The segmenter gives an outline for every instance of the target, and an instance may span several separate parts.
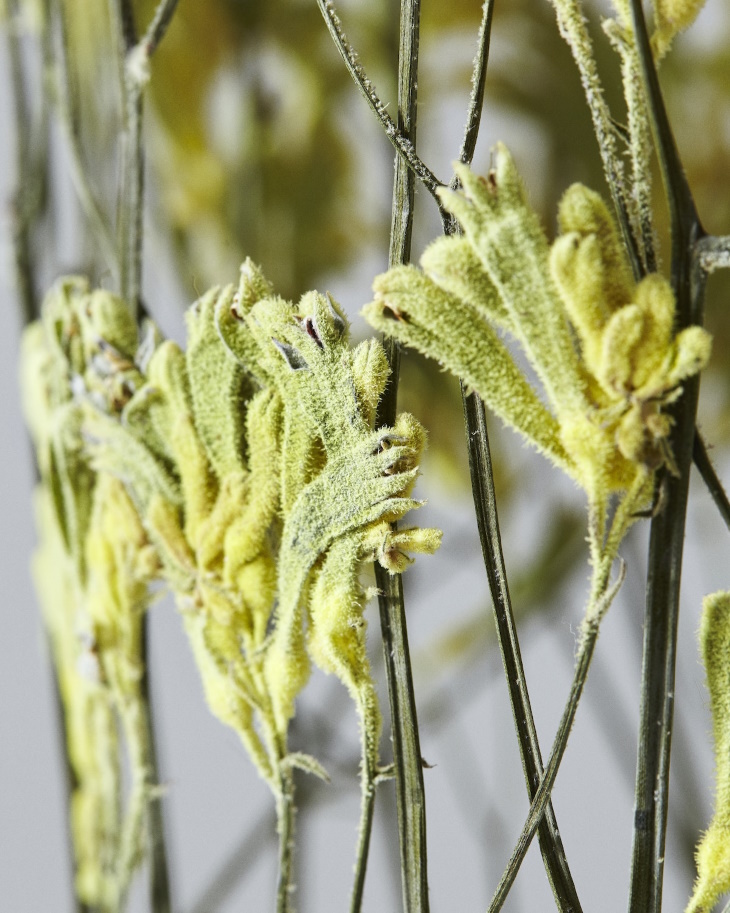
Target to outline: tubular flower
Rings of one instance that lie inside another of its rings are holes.
[[[640,477],[664,464],[674,467],[668,439],[672,421],[663,409],[681,394],[681,382],[701,370],[709,360],[711,338],[701,327],[690,327],[674,335],[675,300],[669,283],[656,273],[635,284],[613,220],[601,197],[579,184],[569,188],[561,202],[559,216],[561,234],[551,247],[531,207],[510,153],[500,144],[494,153],[495,169],[483,180],[463,165],[456,166],[463,192],[441,191],[443,205],[458,221],[464,234],[437,240],[423,253],[420,270],[411,266],[395,268],[374,280],[375,299],[364,311],[372,325],[434,358],[459,377],[525,439],[571,475],[586,490],[591,505],[605,504],[613,492],[627,490]],[[511,336],[523,350],[540,383],[541,392],[528,382],[502,337]]]

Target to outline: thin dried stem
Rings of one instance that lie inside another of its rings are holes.
[[[484,99],[494,5],[495,0],[484,0],[482,11],[482,17],[479,30],[477,52],[474,60],[471,84],[472,85],[463,140],[458,160],[466,164],[470,164],[473,158],[481,123]],[[451,184],[453,190],[456,186],[456,177]]]
[[[533,797],[543,773],[542,760],[523,667],[503,556],[484,404],[476,393],[468,394],[462,382],[461,387],[473,496],[483,556],[497,624],[497,632],[529,797]],[[549,803],[544,821],[539,826],[539,841],[548,878],[559,910],[579,913],[581,907],[565,855],[553,809]],[[482,113],[491,31],[493,1],[489,0],[484,5],[472,78],[472,89],[467,116],[465,133],[460,153],[460,161],[470,165],[475,150]],[[444,227],[447,234],[457,231],[458,227],[453,218],[446,218]],[[455,190],[459,183],[455,176],[450,187]]]
[[[545,813],[573,723],[595,647],[599,626],[593,625],[586,633],[583,639],[578,658],[568,701],[559,725],[548,762],[542,779],[532,799],[529,814],[509,862],[505,870],[488,909],[488,913],[497,913],[501,910],[514,881],[534,835]]]
[[[563,713],[543,777],[532,799],[529,814],[511,857],[488,909],[488,913],[499,913],[513,884],[534,835],[545,813],[559,768],[564,754],[593,656],[601,621],[623,579],[623,567],[617,583],[607,590],[594,606],[584,625],[570,694]]]
[[[401,576],[391,575],[376,563],[375,569],[378,588],[382,638],[390,705],[401,862],[403,903],[406,913],[429,913],[427,870],[426,821],[422,762]],[[406,148],[415,149],[417,114],[417,82],[420,18],[420,0],[402,0],[399,33],[398,84],[398,119],[396,134],[406,139]],[[415,176],[404,156],[396,156],[389,257],[390,266],[409,262],[415,193]],[[378,409],[376,425],[392,425],[396,415],[400,349],[395,341],[387,339],[383,342],[391,370],[389,383]],[[318,0],[326,19],[333,14],[332,6]]]
[[[606,178],[635,275],[641,275],[642,265],[633,225],[630,195],[626,186],[625,171],[616,144],[615,125],[605,99],[603,88],[597,68],[591,40],[586,25],[580,0],[551,0],[556,12],[560,33],[570,48],[577,66],[592,119]]]
[[[59,0],[52,0],[59,33],[55,58],[57,101],[57,110],[68,144],[70,154],[71,176],[79,201],[91,228],[91,233],[98,243],[105,261],[117,278],[119,277],[119,265],[118,252],[111,227],[89,179],[89,171],[84,160],[79,124],[79,107],[70,72],[68,36],[65,5]]]
[[[542,758],[530,701],[507,580],[506,568],[503,555],[484,406],[476,394],[467,394],[462,384],[463,397],[473,495],[483,556],[493,603],[498,638],[529,798],[533,800],[543,775]],[[544,818],[539,824],[539,843],[546,871],[558,909],[564,913],[578,913],[582,909],[567,861],[552,804],[548,801]]]
[[[281,769],[281,791],[277,799],[277,828],[279,836],[279,860],[276,913],[292,913],[292,864],[294,833],[295,807],[294,798],[294,783],[291,769]]]
[[[174,14],[179,0],[161,0],[157,7],[152,20],[148,28],[139,44],[144,50],[146,57],[150,58],[157,48],[165,34]]]
[[[710,460],[707,448],[700,434],[695,430],[693,449],[693,461],[700,474],[705,485],[713,499],[718,510],[726,525],[730,530],[730,500]]]
[[[142,38],[137,42],[132,6],[127,0],[119,0],[118,15],[125,53],[123,72],[123,111],[122,176],[120,186],[119,237],[121,268],[121,294],[136,315],[140,312],[141,303],[144,190],[144,148],[142,136],[143,122],[143,91],[150,77],[150,60],[167,30],[177,5],[177,0],[160,0],[150,25]]]
[[[362,906],[373,821],[376,791],[375,775],[373,771],[368,770],[366,774],[367,778],[367,785],[363,795],[358,836],[358,844],[356,852],[355,873],[350,901],[350,913],[360,913]],[[363,759],[363,763],[367,763],[367,759]]]
[[[143,38],[138,42],[132,6],[129,0],[112,1],[112,21],[114,26],[122,93],[122,146],[118,217],[118,234],[121,294],[136,315],[140,314],[142,262],[144,196],[143,91],[149,79],[149,61],[165,32],[176,7],[176,2],[160,0],[151,23]],[[150,901],[154,913],[169,913],[171,902],[163,819],[159,796],[148,800],[146,812],[150,849]],[[146,760],[150,781],[154,786],[159,782],[148,678],[146,670],[144,683],[144,724],[148,754]]]
[[[149,626],[147,616],[143,623],[142,645],[144,674],[140,686],[143,718],[142,723],[144,743],[146,747],[146,755],[145,762],[149,777],[146,811],[146,819],[150,861],[149,882],[150,905],[152,913],[171,913],[172,908],[171,893],[160,791],[158,758],[153,720],[154,716],[153,711],[149,672]]]
[[[34,267],[31,241],[32,203],[32,189],[29,172],[31,157],[31,120],[28,105],[28,87],[23,65],[20,32],[20,11],[17,0],[11,0],[8,12],[6,35],[10,73],[9,78],[15,142],[15,187],[12,197],[12,236],[16,284],[21,322],[25,325],[35,319],[38,310],[34,279]]]
[[[376,564],[375,569],[391,716],[401,859],[403,901],[407,913],[428,913],[425,800],[421,756],[401,579]],[[397,153],[393,197],[389,260],[390,266],[408,262],[410,255],[416,176],[440,204],[436,192],[442,185],[415,153],[417,108],[417,77],[420,13],[420,0],[402,0],[399,36],[398,93],[398,124],[393,122],[361,65],[345,34],[333,4],[327,0],[317,0],[322,15],[347,68],[371,109],[375,113]],[[364,797],[351,906],[353,912],[360,909],[369,848],[375,791],[373,783]],[[383,342],[391,373],[388,386],[378,408],[376,425],[393,425],[396,413],[400,350],[395,340],[385,338]]]
[[[616,5],[618,20],[607,20],[603,26],[621,59],[621,71],[624,96],[627,107],[629,152],[631,159],[631,186],[630,215],[633,220],[634,237],[639,241],[638,251],[641,261],[641,275],[656,271],[655,236],[652,207],[652,174],[651,169],[652,141],[641,77],[641,70],[637,47],[631,28],[628,4],[624,0]]]
[[[347,38],[333,4],[327,0],[316,0],[337,48],[350,74],[381,124],[389,140],[399,155],[405,159],[409,167],[435,199],[440,208],[441,204],[437,194],[438,188],[444,186],[416,154],[413,142],[393,121],[359,61],[356,53]]]
[[[625,577],[625,566],[622,560],[616,581],[610,585],[610,574],[621,541],[638,516],[636,512],[646,500],[647,489],[652,477],[642,473],[637,476],[630,490],[624,495],[615,512],[606,537],[594,522],[595,510],[590,511],[589,533],[593,565],[593,578],[590,597],[581,629],[573,681],[543,776],[532,800],[528,817],[488,909],[488,913],[497,913],[502,907],[513,884],[530,844],[547,808],[553,786],[565,751],[591,663],[602,621]]]
[[[630,913],[657,913],[661,910],[669,784],[680,585],[690,465],[692,459],[699,381],[697,377],[684,384],[684,394],[673,409],[674,429],[670,440],[678,475],[665,478],[664,507],[651,523],[642,669],[639,743],[635,796],[635,816],[629,906]],[[697,240],[704,234],[677,150],[661,94],[641,3],[630,0],[633,26],[641,68],[641,76],[670,213],[672,240],[672,283],[677,303],[677,329],[702,321],[705,277],[695,255]]]

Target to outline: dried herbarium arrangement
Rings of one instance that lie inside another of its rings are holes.
[[[523,830],[487,909],[501,910],[535,833],[557,910],[583,909],[550,800],[605,616],[625,577],[622,547],[635,524],[650,524],[633,847],[628,893],[630,913],[660,913],[662,900],[680,582],[689,473],[693,461],[727,524],[730,506],[696,425],[700,374],[710,363],[714,339],[702,325],[706,276],[730,263],[730,239],[705,233],[671,128],[656,71],[704,4],[690,0],[614,0],[598,54],[582,0],[553,0],[552,39],[567,41],[583,89],[607,190],[570,179],[557,205],[557,232],[548,232],[508,147],[497,142],[485,175],[471,169],[490,73],[487,65],[498,1],[482,5],[465,134],[451,182],[441,182],[418,154],[416,140],[420,2],[400,2],[397,114],[389,114],[331,3],[207,4],[204,13],[191,2],[85,4],[79,0],[5,0],[2,10],[16,117],[17,175],[15,250],[18,296],[26,325],[20,346],[23,404],[39,471],[34,503],[39,542],[32,565],[57,686],[69,785],[76,910],[122,913],[140,869],[150,872],[150,910],[173,910],[163,825],[165,795],[156,760],[146,630],[151,606],[162,591],[172,593],[211,712],[234,731],[274,800],[279,843],[276,911],[294,910],[298,772],[329,780],[316,744],[292,748],[290,732],[313,667],[338,678],[350,693],[359,723],[361,797],[350,911],[362,910],[378,786],[395,780],[404,910],[429,910],[424,781],[401,576],[418,553],[437,563],[442,533],[405,517],[424,502],[413,494],[429,430],[439,449],[439,430],[396,408],[401,351],[414,350],[443,370],[427,375],[434,403],[448,374],[460,383],[474,505],[530,805]],[[582,491],[590,578],[569,696],[544,766],[530,703],[502,549],[485,407]],[[381,336],[353,344],[347,315],[332,295],[303,290],[318,269],[358,255],[358,240],[378,229],[344,216],[343,188],[357,179],[345,135],[325,113],[319,97],[349,74],[397,152],[388,270],[375,278],[362,315]],[[730,886],[730,793],[728,769],[730,595],[721,591],[705,599],[700,634],[717,757],[715,817],[697,845],[697,881],[687,911],[708,913]],[[155,320],[156,303],[143,294],[145,152],[155,166],[156,210],[182,263],[219,282],[186,310],[184,344],[166,338]],[[55,279],[41,296],[41,239],[54,229],[49,123],[60,125],[96,268]],[[242,49],[257,61],[236,114],[250,128],[231,139],[219,110],[209,130],[211,95]],[[415,186],[432,197],[444,231],[410,263]],[[378,599],[390,717],[383,713],[366,640],[368,602]],[[601,69],[612,65],[625,105],[609,110]],[[361,16],[374,70],[388,56]],[[249,246],[240,268],[230,262],[234,235]],[[327,29],[343,61],[311,50],[328,42]],[[274,83],[283,85],[281,111],[266,94]],[[383,729],[392,736],[392,759],[380,755]],[[659,238],[668,233],[667,268],[661,265]]]

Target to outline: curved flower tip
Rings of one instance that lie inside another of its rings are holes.
[[[401,573],[414,561],[408,553],[433,554],[440,546],[443,534],[441,530],[433,528],[410,528],[393,530],[388,525],[383,532],[381,540],[375,551],[375,557],[379,564],[392,575]],[[377,528],[373,533],[378,534]]]

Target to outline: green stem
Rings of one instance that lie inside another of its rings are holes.
[[[523,667],[503,556],[484,404],[476,394],[468,395],[462,382],[461,387],[474,503],[485,566],[494,608],[498,637],[529,798],[533,797],[543,773],[542,760]],[[553,809],[550,803],[539,829],[540,847],[549,881],[560,910],[579,912],[581,907],[568,866]],[[482,113],[494,1],[489,0],[484,4],[472,79],[472,89],[467,116],[465,133],[460,153],[460,162],[470,164],[474,154]],[[451,233],[458,229],[452,218],[445,223],[446,232]],[[453,190],[459,185],[455,177],[451,184]]]
[[[126,97],[124,79],[125,61],[128,44],[126,36],[128,29],[124,24],[129,15],[129,9],[118,0],[108,0],[108,8],[110,21],[112,45],[114,54],[114,63],[118,88],[118,100],[120,107],[122,123],[125,119],[124,109],[126,104]],[[119,213],[116,220],[119,221]],[[117,233],[119,228],[117,223]]]
[[[666,492],[663,510],[651,522],[643,648],[639,740],[636,774],[634,835],[632,853],[629,913],[657,913],[661,910],[665,836],[668,810],[669,771],[674,701],[674,684],[678,627],[679,593],[690,464],[692,457],[695,417],[699,386],[697,379],[685,384],[685,392],[674,416],[676,423],[672,437],[673,451],[679,473],[677,477],[665,477]]]
[[[401,576],[391,575],[376,563],[375,570],[378,587],[382,637],[390,701],[401,863],[403,903],[406,913],[429,913],[427,870],[426,817],[422,762]],[[420,0],[401,0],[398,70],[398,110],[397,131],[414,149],[416,141],[418,61],[420,21]],[[415,176],[402,156],[397,155],[395,166],[389,258],[389,266],[409,262],[415,195]],[[394,340],[387,339],[384,343],[391,371],[389,383],[378,409],[376,425],[393,425],[396,414],[400,348]]]
[[[650,541],[643,649],[639,741],[636,775],[634,831],[632,854],[629,910],[633,913],[659,913],[661,906],[664,846],[668,805],[668,782],[672,727],[680,578],[689,464],[682,453],[681,477],[668,481],[667,499],[663,511],[652,523]],[[696,401],[697,384],[692,384],[693,392],[686,390],[683,405],[690,399]]]
[[[354,877],[350,903],[350,913],[360,913],[362,906],[373,820],[377,784],[385,778],[385,773],[379,764],[379,737],[381,729],[380,713],[377,707],[377,699],[373,693],[371,683],[359,687],[356,701],[360,720],[361,742],[361,805]]]
[[[494,4],[494,0],[484,0],[476,53],[473,64],[471,84],[472,85],[463,138],[458,161],[471,165],[480,128],[484,100]],[[459,225],[454,217],[441,208],[442,223],[445,234],[451,234],[459,230]],[[449,185],[451,190],[457,190],[461,184],[458,178],[455,174]]]
[[[176,8],[178,0],[160,0],[149,27],[142,38],[137,42],[132,7],[128,0],[119,0],[119,15],[125,55],[124,62],[124,81],[122,164],[119,223],[119,238],[121,269],[121,294],[135,314],[139,314],[141,309],[142,260],[144,197],[144,149],[142,136],[143,122],[143,90],[149,79],[149,66],[151,58],[165,34]]]
[[[144,177],[144,155],[142,141],[143,104],[141,84],[130,74],[129,68],[125,66],[125,93],[123,138],[122,146],[121,209],[119,214],[121,277],[120,284],[121,294],[135,315],[139,313],[141,284]]]
[[[126,175],[128,217],[127,222],[128,231],[123,242],[122,296],[129,304],[135,314],[139,314],[141,301],[143,226],[144,169],[144,153],[142,141],[143,107],[142,90],[138,82],[127,74],[127,91],[128,131]]]
[[[132,50],[137,41],[137,33],[133,5],[131,0],[111,0],[116,4],[118,12],[122,43],[125,54]]]
[[[569,698],[559,725],[548,762],[539,785],[532,798],[529,814],[509,862],[505,870],[488,909],[488,913],[499,913],[513,884],[536,830],[543,818],[566,746],[592,657],[598,633],[597,626],[592,626],[582,641]]]
[[[567,743],[590,666],[602,620],[625,578],[625,566],[622,561],[618,577],[614,585],[609,583],[611,569],[620,543],[637,517],[636,511],[646,502],[646,491],[652,477],[646,474],[640,474],[617,506],[606,538],[601,544],[601,532],[593,521],[597,514],[592,505],[590,512],[589,532],[593,567],[593,578],[590,597],[582,625],[574,676],[570,691],[543,776],[531,802],[529,814],[517,843],[490,905],[488,913],[496,913],[501,909],[523,861],[535,832],[544,815]]]
[[[143,735],[146,747],[146,759],[145,764],[149,778],[146,813],[150,863],[149,882],[150,910],[154,913],[170,913],[172,908],[161,798],[159,794],[160,785],[159,768],[153,719],[153,710],[150,687],[148,654],[149,626],[149,609],[143,621],[142,646],[144,672],[140,685]]]
[[[277,829],[279,837],[279,866],[276,909],[277,913],[291,913],[292,883],[292,862],[294,831],[295,806],[294,801],[294,783],[291,768],[280,770],[281,786],[281,791],[277,798]]]
[[[136,316],[139,311],[139,290],[141,279],[141,239],[143,187],[143,171],[141,127],[142,123],[142,93],[138,81],[130,78],[128,63],[129,56],[136,44],[136,30],[133,11],[129,0],[111,0],[121,88],[120,176],[118,198],[117,222],[118,246],[120,266],[120,293]]]
[[[726,525],[730,530],[730,500],[710,460],[706,446],[699,432],[695,430],[693,449],[693,461],[701,476],[720,514]]]
[[[413,140],[393,121],[376,92],[374,87],[358,60],[357,55],[347,38],[333,4],[328,0],[316,0],[335,44],[350,74],[386,133],[387,137],[400,157],[404,158],[409,167],[435,199],[440,208],[441,204],[437,194],[438,188],[444,186],[416,154]]]
[[[121,174],[118,217],[120,280],[120,292],[136,316],[141,311],[141,286],[144,191],[143,108],[143,91],[149,76],[149,61],[163,36],[176,7],[177,1],[161,0],[145,35],[137,42],[133,10],[129,0],[119,0],[112,4],[112,18],[115,25],[122,93],[122,131]],[[145,815],[149,838],[150,870],[150,902],[153,913],[169,913],[171,906],[170,889],[162,810],[159,796],[148,794],[157,789],[159,779],[149,687],[147,658],[148,614],[144,620],[143,646],[144,670],[141,699],[142,737],[145,748],[143,764],[147,774]]]
[[[473,495],[483,556],[493,603],[497,632],[529,798],[534,798],[543,774],[542,759],[529,697],[508,585],[500,532],[484,405],[476,394],[467,395],[462,385]],[[552,804],[548,802],[537,832],[545,868],[558,909],[567,913],[578,913],[582,909],[567,862]]]
[[[700,224],[695,205],[679,155],[664,104],[654,63],[642,8],[639,0],[630,0],[634,30],[648,112],[670,212],[672,243],[672,272],[677,294],[682,293],[682,300],[677,302],[679,329],[697,320],[701,315],[701,301],[696,303],[696,313],[690,313],[689,274],[695,268],[694,257],[695,246],[704,233]]]
[[[418,59],[419,54],[420,0],[401,0],[398,67],[398,113],[396,129],[399,135],[404,136],[415,151],[416,144]],[[393,194],[389,257],[389,267],[409,262],[410,257],[415,195],[415,176],[399,154],[395,162],[395,176]],[[391,421],[395,419],[395,404],[393,404]]]
[[[627,107],[629,138],[629,149],[631,157],[631,176],[633,213],[635,221],[634,233],[639,242],[639,254],[641,259],[642,275],[656,271],[655,236],[651,203],[652,189],[651,155],[652,151],[651,136],[640,72],[640,64],[636,46],[632,36],[621,35],[617,40],[618,49],[621,56],[623,89]]]
[[[11,0],[8,11],[6,37],[10,70],[11,104],[12,108],[15,140],[15,188],[12,198],[12,238],[15,266],[15,275],[21,321],[24,326],[36,318],[38,310],[34,282],[34,268],[31,241],[31,188],[28,181],[31,158],[30,116],[27,100],[27,85],[23,67],[20,34],[20,12],[18,0]]]
[[[662,511],[651,522],[643,652],[639,741],[636,778],[634,835],[629,903],[629,913],[658,913],[661,909],[673,713],[680,582],[685,522],[699,385],[698,377],[684,385],[684,394],[673,410],[674,425],[671,442],[678,475],[664,480],[666,494]],[[672,282],[677,302],[677,330],[702,320],[705,277],[695,253],[698,239],[704,235],[680,160],[662,98],[641,4],[636,0],[630,3],[648,110],[670,212],[672,239]]]
[[[614,125],[604,94],[597,68],[591,40],[586,25],[580,0],[551,0],[556,12],[560,33],[570,48],[577,66],[590,112],[606,178],[635,276],[642,275],[642,265],[631,217],[630,193],[626,189],[625,170],[616,146]]]
[[[427,874],[425,799],[421,755],[401,580],[401,575],[390,576],[385,570],[379,572],[376,565],[376,580],[379,590],[380,617],[391,713],[394,764],[400,845],[403,900],[405,913],[429,913]]]
[[[466,164],[470,164],[473,158],[480,127],[483,107],[493,14],[495,0],[484,0],[482,11],[482,18],[478,35],[477,50],[473,65],[472,80],[472,87],[466,121],[465,130],[459,157],[459,161]],[[455,190],[457,178],[451,181],[451,188]]]
[[[512,855],[488,909],[488,913],[499,913],[513,884],[534,835],[546,811],[552,790],[568,740],[595,648],[601,621],[623,579],[623,568],[616,583],[609,588],[594,588],[596,594],[588,611],[583,625],[575,671],[569,695],[555,738],[549,759],[539,786],[533,796],[528,816]]]
[[[355,874],[350,903],[350,913],[360,913],[362,906],[365,880],[374,813],[374,807],[376,791],[376,785],[373,771],[367,770],[367,782],[363,794],[355,868]],[[362,764],[367,764],[368,760],[364,751]]]
[[[119,682],[115,688],[120,698],[117,707],[122,724],[131,767],[132,784],[125,814],[117,872],[119,905],[122,910],[133,878],[147,853],[149,860],[149,887],[150,909],[153,913],[170,913],[172,907],[166,855],[158,768],[150,699],[148,667],[148,613],[138,615],[130,622],[139,626],[133,641],[139,643],[141,675],[137,688]]]
[[[169,26],[178,4],[179,0],[160,0],[149,26],[139,44],[143,50],[147,59],[151,58],[165,34]]]
[[[65,6],[62,0],[52,0],[59,32],[55,62],[58,114],[67,139],[70,155],[71,177],[80,203],[107,264],[115,274],[119,274],[119,263],[116,246],[111,228],[89,180],[88,169],[84,161],[80,135],[77,96],[70,73],[68,37]]]

